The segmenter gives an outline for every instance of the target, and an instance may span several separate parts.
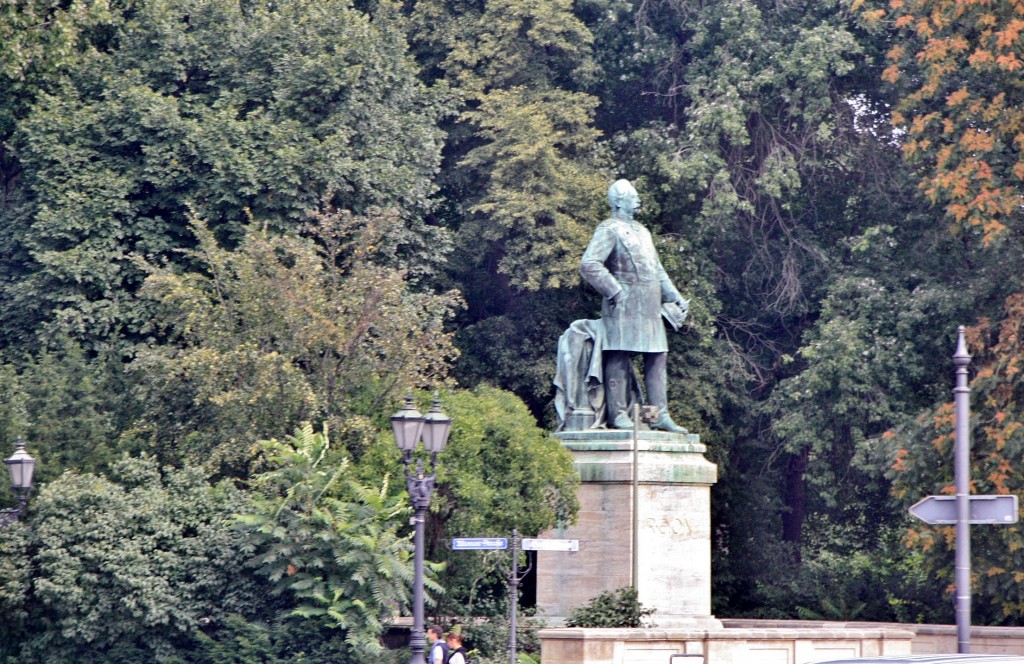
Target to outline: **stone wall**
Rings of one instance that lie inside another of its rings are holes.
[[[811,629],[895,629],[908,630],[913,633],[913,654],[955,653],[957,649],[956,625],[847,622],[740,619],[723,619],[722,624],[731,629],[769,629],[788,628]],[[974,626],[971,630],[971,653],[1008,654],[1017,654],[1024,655],[1024,627],[1002,627]]]
[[[832,658],[880,655],[905,655],[911,653],[913,632],[905,629],[860,628],[822,628],[730,629],[697,630],[679,629],[588,629],[568,628],[541,630],[543,664],[691,664],[803,664]]]

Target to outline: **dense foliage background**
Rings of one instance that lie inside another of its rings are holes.
[[[672,338],[670,399],[677,420],[703,436],[722,478],[713,490],[715,615],[951,622],[949,530],[909,522],[906,506],[952,485],[950,387],[956,326],[967,325],[973,366],[975,492],[1019,492],[1024,486],[1021,404],[1024,233],[1024,2],[998,0],[0,0],[0,450],[23,434],[39,462],[38,489],[23,520],[0,533],[0,661],[325,662],[380,656],[382,626],[407,608],[410,547],[401,465],[385,421],[406,389],[439,390],[455,423],[432,509],[428,541],[435,615],[502,614],[501,563],[482,555],[447,568],[446,537],[538,533],[575,513],[575,481],[568,455],[550,438],[555,341],[571,321],[598,315],[598,297],[580,285],[576,267],[593,227],[605,216],[604,190],[618,176],[634,181],[666,268],[692,304],[691,326]],[[1024,621],[1024,540],[1015,527],[976,533],[976,619],[994,625]]]

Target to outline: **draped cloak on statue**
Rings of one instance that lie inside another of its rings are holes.
[[[602,356],[606,335],[602,320],[575,320],[558,340],[555,382],[556,389],[555,404],[559,431],[572,431],[606,427],[604,380]],[[629,396],[630,406],[640,398],[639,383],[634,371],[630,371]]]

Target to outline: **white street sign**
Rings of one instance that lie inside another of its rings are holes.
[[[565,551],[574,552],[579,550],[579,541],[572,539],[549,539],[523,538],[521,541],[523,551]]]
[[[969,523],[995,525],[1018,523],[1018,497],[1014,495],[969,495]],[[934,525],[953,525],[957,523],[957,515],[956,496],[943,495],[941,496],[929,496],[919,501],[909,508],[911,514],[925,522]]]

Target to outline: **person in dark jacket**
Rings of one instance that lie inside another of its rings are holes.
[[[449,649],[447,644],[443,638],[443,631],[441,627],[435,624],[429,627],[426,635],[430,648],[427,660],[427,664],[444,664],[448,656]]]

